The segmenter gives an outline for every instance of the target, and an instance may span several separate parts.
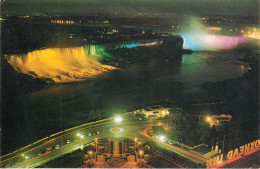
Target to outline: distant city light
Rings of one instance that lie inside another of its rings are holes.
[[[212,31],[221,31],[223,29],[220,27],[208,27],[205,29]]]

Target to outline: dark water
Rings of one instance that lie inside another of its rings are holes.
[[[198,52],[188,55],[183,55],[182,59],[182,63],[178,64],[171,63],[170,61],[152,59],[144,63],[139,63],[133,64],[124,69],[116,70],[100,75],[94,78],[79,82],[54,84],[54,86],[40,90],[31,94],[28,99],[28,112],[42,116],[45,119],[40,121],[46,125],[46,127],[56,128],[57,124],[62,128],[65,128],[69,125],[73,125],[87,121],[89,115],[89,111],[98,109],[111,115],[122,112],[126,109],[130,109],[135,106],[165,101],[175,102],[186,93],[192,93],[200,90],[200,85],[205,82],[215,82],[242,76],[249,68],[246,63],[237,60],[243,57],[241,54],[231,51],[222,51],[220,52]]]
[[[30,143],[53,133],[90,121],[97,120],[100,116],[104,117],[110,117],[116,114],[124,112],[125,110],[144,105],[163,102],[167,101],[174,104],[180,104],[182,98],[186,97],[186,94],[194,93],[200,91],[200,85],[205,82],[215,82],[242,76],[248,69],[247,64],[237,60],[242,58],[242,54],[231,51],[220,51],[216,52],[198,52],[188,55],[183,55],[181,63],[176,64],[169,60],[153,59],[140,63],[133,63],[125,68],[104,73],[93,78],[78,82],[64,83],[59,83],[47,88],[42,89],[30,94],[20,100],[24,105],[21,111],[24,115],[24,126],[20,128],[22,133],[25,132],[26,145]],[[12,138],[15,140],[20,138]]]
[[[228,79],[239,77],[248,71],[249,67],[247,63],[244,63],[238,60],[241,59],[243,55],[239,53],[230,51],[222,51],[218,52],[196,52],[190,55],[184,55],[182,59],[181,69],[181,73],[175,76],[177,80],[185,84],[187,90],[192,92],[196,86],[202,83],[207,82],[216,82]]]

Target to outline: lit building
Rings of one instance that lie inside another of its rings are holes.
[[[154,109],[148,108],[142,109],[142,113],[147,117],[164,117],[168,115],[169,115],[169,110],[172,108],[167,108],[162,107]]]
[[[207,27],[206,29],[210,31],[221,31],[223,29],[220,27]]]
[[[56,24],[74,24],[74,21],[70,20],[51,20],[51,23]]]

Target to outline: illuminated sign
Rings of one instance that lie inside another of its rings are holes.
[[[220,155],[215,157],[214,157],[208,160],[207,161],[207,168],[209,168],[213,166],[215,166],[219,164],[222,164],[223,162],[223,154]]]
[[[237,148],[228,152],[226,157],[227,161],[230,160],[231,160],[239,156],[244,155],[244,154],[256,149],[258,149],[260,146],[260,140],[257,140],[252,142],[239,147],[240,148]],[[223,163],[223,154],[220,155],[215,157],[214,157],[208,160],[207,161],[207,168],[213,167],[214,166],[219,165]]]
[[[254,141],[250,143],[246,144],[245,145],[235,149],[236,150],[233,150],[229,151],[227,155],[227,159],[232,159],[240,155],[244,155],[243,154],[248,152],[257,148],[259,148],[260,142],[260,140],[256,140],[258,141]]]

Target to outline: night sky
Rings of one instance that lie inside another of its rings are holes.
[[[258,16],[259,12],[259,5],[258,0],[2,0],[3,5],[1,7],[2,12],[9,14],[17,14],[40,15],[44,14],[67,15],[88,15],[98,13],[117,13],[121,15],[130,16],[145,12],[148,13],[159,13],[163,14],[168,13],[174,13],[184,15],[243,15]]]

